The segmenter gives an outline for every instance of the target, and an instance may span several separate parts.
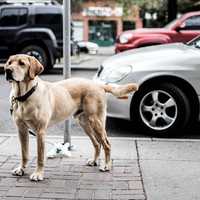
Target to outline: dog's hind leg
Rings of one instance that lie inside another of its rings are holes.
[[[106,131],[104,125],[104,121],[102,124],[102,120],[99,120],[103,117],[99,117],[96,115],[92,115],[89,117],[89,121],[91,126],[95,133],[96,137],[98,137],[98,142],[99,140],[102,145],[104,150],[105,156],[105,165],[100,167],[100,170],[103,171],[110,171],[111,167],[111,146],[108,140]]]
[[[97,165],[97,161],[99,157],[101,148],[101,145],[95,136],[92,127],[91,127],[87,117],[86,118],[85,114],[81,114],[78,118],[80,126],[84,129],[85,133],[88,135],[91,140],[92,143],[94,147],[94,158],[90,160],[87,161],[87,165],[90,166],[95,166]]]
[[[22,122],[17,122],[18,131],[19,135],[19,137],[21,148],[21,165],[20,163],[19,167],[15,168],[12,172],[13,175],[19,176],[23,176],[24,174],[25,169],[27,165],[28,159],[28,154],[29,142],[29,138],[28,129],[24,123]]]

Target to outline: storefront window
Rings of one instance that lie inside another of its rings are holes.
[[[116,22],[114,21],[95,21],[91,20],[90,22],[89,20],[89,41],[94,42],[101,46],[109,46],[114,44],[116,35]]]

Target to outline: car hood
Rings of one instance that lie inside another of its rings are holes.
[[[133,69],[138,70],[136,69],[141,70],[143,66],[143,68],[147,68],[149,69],[150,67],[156,69],[164,67],[165,70],[167,65],[171,67],[176,66],[187,66],[191,64],[192,61],[194,65],[196,61],[199,66],[200,62],[200,49],[197,49],[193,47],[180,43],[175,43],[171,44],[159,45],[147,47],[135,49],[123,52],[115,55],[109,58],[102,63],[103,68],[104,67],[115,67],[129,65],[133,66]]]
[[[139,28],[141,29],[137,29],[132,32],[139,33],[156,33],[167,32],[170,30],[163,28]]]
[[[141,28],[133,30],[123,32],[122,35],[128,33],[132,34],[134,36],[141,36],[141,34],[155,34],[166,33],[170,32],[170,29],[162,28]]]

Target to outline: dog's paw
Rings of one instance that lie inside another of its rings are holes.
[[[44,178],[43,173],[39,172],[35,172],[30,175],[30,180],[33,181],[42,181]]]
[[[91,160],[89,159],[86,164],[88,166],[97,166],[97,162],[95,160]]]
[[[102,172],[106,172],[111,170],[111,163],[112,162],[108,163],[99,167],[99,170]]]
[[[15,168],[12,172],[12,175],[17,176],[23,176],[24,174],[24,169],[23,168],[19,166],[20,167]]]

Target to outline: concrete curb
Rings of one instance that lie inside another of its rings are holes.
[[[170,139],[166,138],[153,138],[137,137],[108,137],[110,138],[114,141],[118,140],[123,141],[139,141],[156,142],[200,142],[200,139],[188,139],[182,138],[184,139],[178,138],[174,138]],[[88,140],[88,136],[72,136],[72,141],[73,139],[78,140]],[[0,133],[0,137],[18,137],[18,135],[16,134]],[[54,135],[56,136],[49,135],[49,137],[47,134],[46,138],[49,139],[63,139],[63,136]],[[33,137],[32,135],[31,137]]]

